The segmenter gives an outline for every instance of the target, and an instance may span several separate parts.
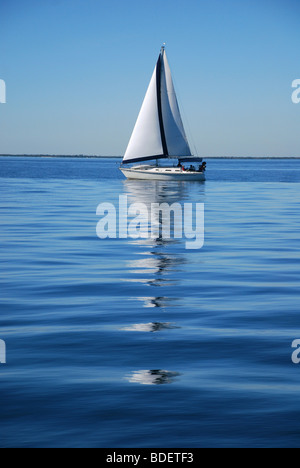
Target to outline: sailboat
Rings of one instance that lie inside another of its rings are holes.
[[[200,158],[193,156],[188,142],[182,121],[168,61],[164,45],[163,45],[136,123],[120,168],[123,174],[129,179],[178,180],[201,181],[205,180],[206,163]],[[178,165],[168,166],[158,164],[158,160],[167,159],[178,159]],[[151,160],[156,160],[156,164],[150,165],[144,163]],[[127,166],[127,164],[142,163],[138,165]],[[185,168],[185,163],[191,164]],[[199,166],[197,170],[195,165]]]

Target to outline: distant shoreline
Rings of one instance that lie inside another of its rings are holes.
[[[31,154],[0,154],[0,157],[20,157],[43,158],[75,158],[80,159],[84,158],[95,159],[122,159],[122,156],[113,156],[91,155],[65,155]],[[300,156],[298,157],[289,156],[285,157],[273,157],[263,156],[259,157],[243,156],[237,157],[231,156],[233,157],[227,156],[203,156],[204,159],[213,159],[246,160],[287,160],[285,159],[294,160],[299,160]]]

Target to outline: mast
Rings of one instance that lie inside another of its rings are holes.
[[[169,154],[168,151],[164,126],[162,110],[162,95],[161,91],[162,83],[162,77],[163,59],[165,52],[165,45],[163,45],[161,49],[160,55],[157,63],[156,72],[157,97],[157,103],[159,123],[162,143],[163,153],[167,158]]]

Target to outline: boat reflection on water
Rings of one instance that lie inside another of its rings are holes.
[[[125,377],[125,379],[132,383],[138,383],[144,385],[156,385],[169,384],[174,382],[176,378],[181,373],[164,370],[140,370],[134,372],[130,375]]]
[[[133,240],[129,240],[130,243],[143,248],[141,251],[137,250],[137,255],[141,257],[128,262],[128,268],[130,275],[122,281],[137,283],[142,283],[151,287],[176,286],[177,281],[171,273],[180,272],[180,266],[185,262],[185,258],[173,252],[171,248],[166,254],[166,247],[171,247],[176,243],[181,241],[177,239],[165,239],[162,235],[162,231],[158,228],[158,236]],[[171,204],[183,200],[184,196],[184,188],[183,183],[166,184],[165,182],[151,181],[136,181],[126,180],[124,183],[126,193],[130,203],[144,203],[150,211],[152,203],[167,203]],[[134,299],[143,302],[143,308],[167,308],[174,304],[178,299],[173,297],[171,298],[160,295],[141,297],[138,296]],[[180,328],[173,324],[154,321],[149,323],[135,324],[122,328],[122,330],[131,331],[158,332],[162,330]],[[158,227],[162,224],[162,220],[158,218],[155,221]],[[151,226],[148,226],[149,232],[151,231]],[[171,218],[171,223],[175,220]],[[175,227],[171,225],[171,230]]]
[[[124,186],[124,192],[129,196],[129,202],[133,202],[144,203],[150,207],[151,203],[162,203],[166,202],[171,204],[177,202],[181,203],[185,200],[186,190],[186,182],[145,181],[133,180],[126,180],[123,182]],[[204,190],[204,186],[201,186],[201,190]]]
[[[129,243],[138,247],[144,247],[143,251],[136,251],[141,258],[136,258],[128,262],[130,276],[123,280],[127,282],[142,283],[155,287],[166,286],[173,286],[176,280],[170,277],[170,273],[180,271],[180,267],[185,261],[184,257],[172,252],[172,247],[182,241],[180,239],[168,238],[163,236],[162,228],[163,220],[160,212],[155,218],[145,224],[143,228],[149,236],[136,239],[130,239]],[[176,202],[182,202],[184,199],[184,183],[169,183],[157,181],[139,181],[125,180],[124,185],[125,191],[128,197],[129,203],[143,203],[150,214],[152,205],[166,203],[170,205]],[[174,225],[175,219],[171,215],[170,222],[170,233],[172,234],[176,228]],[[153,296],[152,301],[159,303],[161,302],[161,298]],[[155,224],[154,231],[151,222]]]
[[[128,274],[124,281],[148,286],[153,292],[159,288],[159,294],[136,295],[134,299],[142,302],[144,308],[155,308],[156,312],[176,307],[176,302],[180,299],[175,295],[183,273],[183,266],[186,262],[186,258],[180,244],[184,243],[182,239],[175,239],[172,235],[176,229],[174,216],[170,217],[170,228],[171,238],[164,238],[162,228],[163,220],[161,214],[151,220],[155,225],[155,236],[149,221],[143,223],[143,228],[150,235],[137,239],[128,239],[129,243],[136,248],[130,250],[135,253],[135,257],[128,262]],[[128,198],[128,203],[142,203],[146,206],[149,213],[151,212],[152,204],[168,203],[170,205],[177,203],[183,204],[188,199],[187,194],[188,187],[185,182],[174,182],[126,180],[124,184],[124,191]],[[125,377],[131,383],[137,383],[145,385],[156,385],[173,383],[180,374],[179,372],[158,369],[151,370],[138,370]],[[175,323],[160,321],[160,317],[153,314],[148,323],[137,323],[123,327],[121,331],[155,333],[170,330],[181,329]],[[205,187],[197,185],[197,197],[202,199]],[[170,287],[174,292],[174,296],[170,297]]]

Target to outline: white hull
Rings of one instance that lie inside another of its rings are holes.
[[[121,167],[120,169],[127,179],[154,180],[158,180],[197,181],[205,181],[205,172],[200,172],[184,171],[180,168],[172,167],[140,166],[137,166],[135,167],[127,168]]]

